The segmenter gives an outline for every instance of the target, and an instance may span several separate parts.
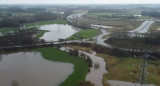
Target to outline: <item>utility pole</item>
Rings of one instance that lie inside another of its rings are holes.
[[[149,57],[155,59],[160,60],[160,59],[150,55],[146,54],[144,54],[141,59],[142,59],[142,64],[141,71],[140,82],[140,86],[144,86],[142,85],[147,84],[147,72],[148,74],[147,69],[147,65],[148,65],[147,61]],[[137,58],[137,56],[135,55],[133,56]],[[136,86],[136,82],[135,85]]]
[[[141,86],[142,86],[147,83],[147,60],[149,56],[148,54],[144,54],[142,58],[142,65],[141,78],[140,83],[141,81]]]

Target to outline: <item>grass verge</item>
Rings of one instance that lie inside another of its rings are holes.
[[[98,35],[99,31],[98,29],[84,29],[86,30],[82,30],[77,33],[74,34],[70,37],[66,39],[68,40],[72,40],[85,39],[96,36],[97,33]]]
[[[83,59],[79,57],[74,56],[70,56],[69,54],[52,47],[46,47],[48,48],[43,48],[35,49],[35,51],[37,51],[41,53],[44,58],[48,60],[62,62],[66,62],[74,64],[74,70],[72,74],[62,83],[61,82],[60,86],[77,86],[80,82],[85,81],[85,78],[88,72],[89,66],[88,68],[88,63]]]

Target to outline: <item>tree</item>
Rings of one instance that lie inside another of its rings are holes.
[[[40,43],[44,44],[45,43],[45,39],[40,39],[40,41],[39,39]]]

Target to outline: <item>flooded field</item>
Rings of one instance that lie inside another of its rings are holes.
[[[41,55],[41,53],[35,52],[18,52],[20,53],[16,53],[5,55],[1,55],[0,58],[0,86],[57,86],[65,80],[71,73],[72,75],[73,69],[73,65],[69,63],[64,63],[51,61],[44,59]]]
[[[80,29],[67,24],[66,25],[60,24],[55,24],[51,25],[45,25],[40,27],[41,30],[47,30],[51,31],[46,33],[40,38],[43,39],[50,41],[58,41],[58,39],[63,38],[64,39],[69,37],[80,30]]]

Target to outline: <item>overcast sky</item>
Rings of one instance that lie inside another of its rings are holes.
[[[19,4],[23,3],[24,4],[40,4],[38,3],[43,4],[160,4],[160,0],[0,0],[0,4]]]

